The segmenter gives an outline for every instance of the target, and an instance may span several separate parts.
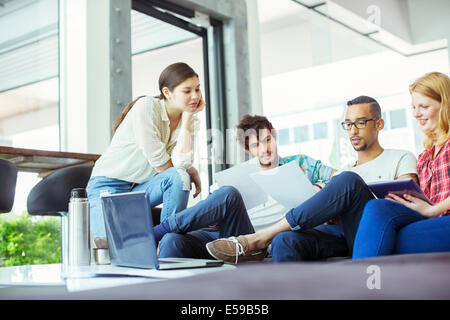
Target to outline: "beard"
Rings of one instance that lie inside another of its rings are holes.
[[[364,151],[368,149],[372,144],[373,143],[366,143],[368,142],[364,139],[358,136],[356,136],[351,138],[356,138],[360,139],[359,143],[360,144],[356,145],[352,143],[351,143],[354,150],[358,152],[359,151]]]
[[[354,150],[358,152],[359,151],[365,151],[368,147],[368,146],[365,142],[364,144],[359,146],[355,146],[353,145]]]
[[[258,159],[261,167],[264,168],[270,168],[273,164],[276,161],[273,159],[269,159],[264,162],[261,161],[261,159]]]
[[[267,163],[262,163],[260,160],[260,166],[263,168],[268,168],[272,167],[273,162],[271,161]]]

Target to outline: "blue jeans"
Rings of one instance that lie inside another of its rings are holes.
[[[161,240],[159,244],[159,257],[165,257],[210,258],[211,258],[204,245],[209,242],[219,238],[249,234],[254,233],[254,229],[251,223],[241,196],[236,188],[229,186],[224,186],[215,191],[205,199],[195,205],[167,218],[167,220],[173,233],[166,234]],[[218,228],[214,229],[206,227],[218,222]]]
[[[374,198],[372,193],[359,175],[350,171],[346,171],[332,178],[330,182],[320,191],[297,207],[287,212],[286,219],[290,225],[293,231],[302,231],[314,228],[336,217],[341,216],[343,236],[346,241],[349,253],[351,256],[353,247],[354,240],[365,205],[368,201]],[[277,256],[276,252],[272,247],[272,255]]]
[[[274,263],[300,261],[311,261],[324,259],[332,257],[337,257],[348,256],[348,249],[341,224],[331,225],[324,225],[322,224],[312,229],[295,231],[287,231],[277,234],[272,241],[272,257]]]
[[[188,179],[190,178],[185,170],[172,167],[158,174],[142,184],[137,184],[117,179],[99,176],[91,177],[88,183],[87,190],[90,207],[90,218],[91,232],[93,237],[106,237],[104,219],[100,195],[105,192],[111,194],[135,191],[146,191],[149,197],[152,208],[163,203],[161,214],[161,221],[186,208],[189,197],[189,189],[184,191],[184,186],[183,179]],[[187,175],[182,178],[181,175]]]
[[[425,218],[417,212],[392,201],[381,199],[371,201],[366,205],[355,240],[353,255],[354,259],[394,254],[399,254],[433,252],[450,251],[450,216],[438,217],[429,219]]]
[[[240,194],[234,187],[222,187],[207,198],[196,205],[168,218],[169,224],[173,232],[181,235],[165,234],[160,243],[160,257],[182,257],[203,258],[205,252],[204,245],[208,242],[219,238],[248,234],[254,232]],[[373,196],[369,189],[360,176],[352,172],[344,172],[332,179],[330,183],[319,192],[298,207],[291,210],[286,214],[286,218],[294,231],[312,229],[338,216],[342,216],[342,233],[338,237],[344,237],[350,255],[359,221],[365,205]],[[215,222],[220,222],[219,231],[215,233],[208,229],[204,230],[199,230]],[[340,245],[336,250],[340,255],[344,249]],[[273,255],[279,254],[272,248]],[[197,229],[199,232],[191,233]]]

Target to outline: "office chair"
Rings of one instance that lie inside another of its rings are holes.
[[[58,216],[65,215],[68,211],[68,203],[70,199],[70,193],[73,188],[86,188],[88,182],[90,178],[93,168],[90,166],[72,166],[55,171],[40,181],[30,192],[27,199],[27,208],[29,214],[39,216]],[[153,208],[152,213],[154,224],[159,224],[160,214],[161,208]]]
[[[61,249],[67,238],[68,237],[66,219],[71,192],[72,188],[86,188],[93,169],[91,166],[72,166],[57,170],[44,178],[32,188],[27,198],[27,210],[30,215],[39,216],[57,216],[61,217]],[[61,251],[61,262],[63,262],[63,249]]]
[[[14,201],[17,178],[17,174],[18,172],[16,166],[11,162],[7,160],[0,159],[0,213],[6,213],[11,211],[13,206]]]
[[[68,212],[68,205],[70,198],[72,188],[86,188],[93,169],[91,166],[72,166],[55,171],[40,181],[30,192],[27,199],[27,208],[29,214],[37,216],[59,216],[62,218],[66,216]],[[95,242],[91,239],[91,248],[106,249],[107,245],[106,239]],[[159,223],[160,209],[155,207],[152,211],[153,219]],[[64,242],[63,238],[68,236],[62,232],[66,229],[63,223],[63,219],[61,219],[61,241]]]
[[[74,188],[86,188],[88,182],[92,172],[92,166],[73,166],[60,169],[43,178],[40,182],[33,187],[28,196],[27,201],[27,205],[28,213],[32,215],[43,216],[60,216],[66,214],[68,211],[68,203],[70,198],[71,190]]]

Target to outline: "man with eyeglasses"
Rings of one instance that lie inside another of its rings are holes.
[[[251,253],[266,248],[271,242],[272,246],[271,252],[274,262],[304,261],[319,260],[334,257],[352,255],[354,239],[365,204],[374,197],[365,183],[383,180],[389,180],[411,178],[417,182],[416,159],[412,153],[405,150],[383,149],[379,143],[378,136],[384,125],[379,104],[375,99],[365,96],[360,96],[348,102],[345,119],[341,124],[344,130],[347,130],[351,144],[357,153],[357,161],[334,174],[328,185],[322,185],[323,189],[299,206],[287,212],[284,219],[272,226],[252,234],[236,237],[218,239],[207,244],[207,248],[211,255],[230,263],[248,260]]]
[[[352,145],[357,154],[357,159],[355,163],[347,165],[338,172],[347,171],[352,171],[357,173],[363,178],[366,183],[370,182],[399,179],[404,179],[411,178],[418,183],[416,168],[416,157],[410,152],[405,150],[393,149],[383,149],[380,144],[378,138],[379,133],[384,127],[384,121],[381,117],[381,108],[376,100],[367,96],[361,96],[347,102],[347,107],[345,119],[341,124],[344,130],[348,132],[349,138]]]

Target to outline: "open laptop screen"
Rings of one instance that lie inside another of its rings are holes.
[[[141,192],[132,192],[120,194],[106,195],[102,195],[102,204],[111,262],[114,265],[143,268],[158,268],[155,239],[154,241],[153,226],[150,203],[147,194],[143,191]]]

